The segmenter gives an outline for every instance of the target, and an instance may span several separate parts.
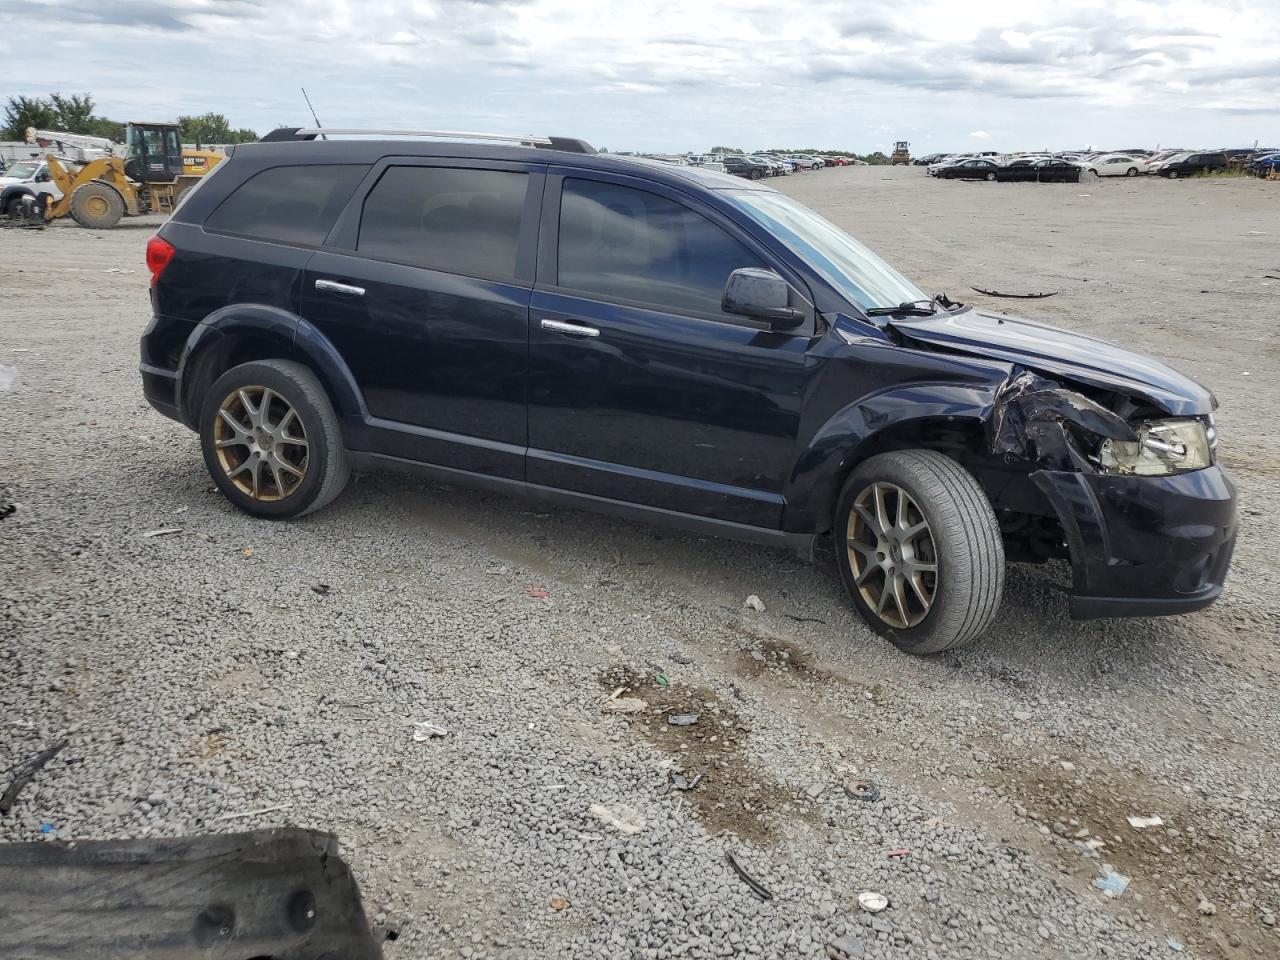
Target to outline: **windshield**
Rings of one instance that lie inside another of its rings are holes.
[[[828,221],[785,195],[767,191],[746,191],[726,194],[730,200],[753,220],[766,228],[785,245],[800,257],[851,302],[864,309],[897,305],[908,302],[929,301],[928,296],[862,244]]]
[[[20,163],[16,163],[9,167],[1,175],[18,179],[27,179],[33,176],[37,169],[39,163],[29,162],[24,162]]]

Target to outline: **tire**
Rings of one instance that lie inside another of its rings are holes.
[[[987,172],[985,179],[990,182],[995,181],[997,178],[995,172]]]
[[[1126,175],[1128,177],[1135,177],[1139,174],[1137,168],[1132,167],[1127,170]]]
[[[1177,179],[1180,173],[1176,170],[1172,170],[1165,175],[1170,179]]]
[[[340,493],[351,475],[338,419],[324,390],[314,373],[301,363],[283,360],[267,360],[244,363],[224,372],[209,389],[202,404],[198,424],[201,446],[207,469],[215,484],[232,503],[252,516],[268,519],[290,519],[310,513],[328,504]],[[264,398],[268,403],[266,431],[257,425]],[[292,443],[290,439],[304,439],[306,444]],[[296,420],[284,410],[293,409]],[[229,426],[233,419],[240,427]]]
[[[103,229],[114,227],[125,214],[125,203],[123,198],[114,187],[100,181],[90,181],[79,186],[73,191],[70,206],[70,213],[77,223],[86,228]]]
[[[762,178],[762,172],[758,169],[752,169],[749,174],[750,179],[754,180],[758,180]]]
[[[999,529],[990,502],[974,477],[954,460],[931,450],[893,451],[870,458],[854,470],[839,496],[835,518],[836,555],[841,578],[855,606],[869,627],[909,654],[926,655],[961,647],[977,639],[995,619],[1002,599],[1006,563]],[[884,543],[864,519],[867,504],[874,505],[878,490],[883,492],[884,512],[896,517],[902,504],[897,495],[906,492],[906,526],[918,529],[922,521],[924,530],[879,552],[868,543]],[[886,591],[890,579],[883,563],[895,561],[895,575],[914,561],[933,565],[933,572],[915,570],[912,582],[900,581],[898,591]],[[872,604],[878,596],[884,602],[886,594],[894,600],[882,616]],[[919,577],[920,591],[911,591],[914,577]]]

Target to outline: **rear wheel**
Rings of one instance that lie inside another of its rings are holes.
[[[749,174],[750,179],[757,180],[761,179],[762,175],[761,171],[758,169],[752,169]]]
[[[124,199],[117,190],[108,184],[98,181],[90,181],[79,186],[73,192],[70,205],[70,213],[77,223],[87,228],[104,229],[115,226],[125,213]]]
[[[988,172],[986,175],[986,180],[991,181],[995,181],[997,178],[995,172]]]
[[[199,430],[206,467],[217,486],[232,503],[251,515],[272,519],[290,519],[317,510],[335,498],[345,485],[350,472],[338,420],[323,388],[310,369],[294,361],[266,360],[242,364],[219,376],[206,395],[200,415]]]
[[[1177,179],[1180,173],[1176,170],[1172,170],[1167,173],[1167,177],[1171,179]]]
[[[1135,177],[1138,173],[1137,168],[1131,167],[1126,171],[1126,176],[1131,177]]]
[[[854,604],[868,625],[907,653],[930,655],[975,641],[994,619],[1001,601],[1006,567],[999,529],[989,501],[974,477],[954,460],[933,451],[911,450],[881,454],[866,461],[854,471],[839,498],[835,520],[839,572]]]

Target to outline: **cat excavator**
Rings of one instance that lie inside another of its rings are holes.
[[[27,128],[26,143],[38,144],[49,151],[45,159],[48,181],[57,191],[39,194],[26,188],[7,188],[0,198],[0,210],[31,223],[41,223],[69,215],[82,226],[101,229],[115,226],[123,216],[172,212],[181,196],[225,157],[216,151],[182,149],[178,124],[132,122],[127,125],[124,145],[104,138]]]

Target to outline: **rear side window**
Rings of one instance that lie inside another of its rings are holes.
[[[759,257],[706,218],[674,201],[640,190],[594,181],[565,179],[562,193],[558,258],[558,285],[609,300],[630,301],[685,312],[721,315],[721,301],[728,276],[735,268],[764,266]]]
[[[302,165],[276,167],[259,172],[235,189],[217,208],[204,224],[207,230],[278,242],[310,246],[320,246],[368,167],[364,165]]]
[[[507,281],[514,280],[522,212],[528,185],[527,173],[461,168],[404,166],[388,168],[365,200],[357,248],[360,254],[464,276]]]

